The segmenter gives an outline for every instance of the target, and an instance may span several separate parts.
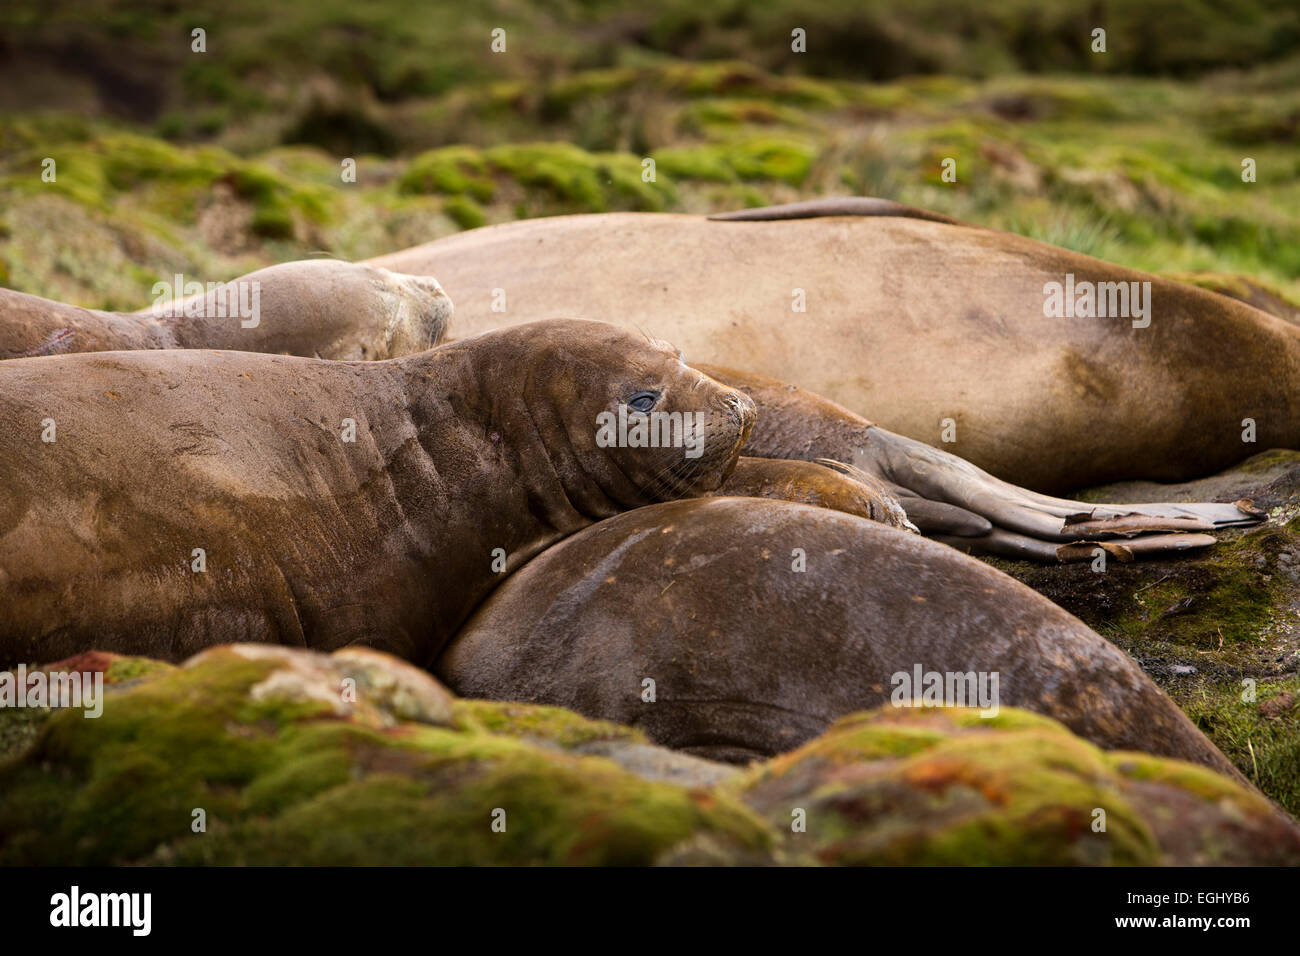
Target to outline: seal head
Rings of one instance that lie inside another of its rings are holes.
[[[375,342],[373,358],[394,358],[417,353],[441,344],[445,337],[453,311],[452,302],[436,279],[430,276],[418,276],[392,272],[380,267],[369,267],[376,274],[372,280],[376,295],[386,303],[391,316],[384,331],[382,350]]]
[[[211,348],[277,353],[336,360],[378,360],[403,357],[430,349],[444,340],[453,310],[452,302],[435,278],[394,272],[378,266],[323,259],[288,262],[258,270],[204,293],[159,306],[140,318],[158,327],[161,348]],[[238,301],[241,311],[237,317],[229,306]]]
[[[546,320],[462,340],[437,350],[448,358],[463,350],[471,359],[467,369],[479,383],[493,382],[493,388],[463,386],[460,393],[488,400],[491,407],[472,410],[473,417],[487,423],[489,444],[527,464],[512,469],[523,483],[537,486],[532,506],[554,498],[540,491],[540,483],[558,479],[565,501],[587,521],[658,501],[708,494],[718,489],[731,473],[756,420],[755,404],[743,391],[722,384],[688,365],[675,346],[608,323],[569,319]],[[436,386],[438,394],[411,404],[418,425],[422,408],[437,414],[448,380],[443,376]],[[425,363],[411,359],[412,369],[422,376]],[[439,434],[438,428],[421,427],[424,435]],[[555,520],[557,528],[571,523]]]

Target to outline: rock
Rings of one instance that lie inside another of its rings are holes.
[[[783,833],[789,859],[840,865],[1157,865],[1300,864],[1300,830],[1261,797],[1202,767],[1140,754],[1100,751],[1046,717],[1007,708],[990,720],[969,709],[897,709],[887,707],[841,719],[823,736],[790,753],[754,767],[732,789]],[[801,813],[806,832],[791,830]]]
[[[1260,714],[1269,719],[1279,719],[1294,707],[1296,699],[1295,695],[1289,692],[1284,692],[1279,696],[1260,703],[1258,709]]]
[[[109,655],[73,662],[116,675],[100,718],[87,720],[77,711],[49,712],[23,750],[0,765],[0,865],[678,864],[725,865],[905,863],[1146,864],[1300,863],[1300,832],[1261,797],[1207,770],[1171,760],[1097,750],[1051,720],[1007,707],[987,721],[975,711],[883,708],[845,718],[796,752],[741,770],[653,746],[635,729],[585,718],[561,709],[506,702],[455,700],[428,675],[383,654],[350,649],[332,655],[254,644],[213,648],[176,667]],[[807,832],[791,831],[793,809],[805,811]],[[1095,810],[1105,810],[1106,830],[1094,832]]]
[[[160,661],[138,657],[128,657],[103,651],[91,651],[55,663],[28,667],[28,672],[103,674],[105,696],[111,695],[149,678],[173,670],[173,665]],[[0,708],[0,761],[17,754],[34,741],[40,728],[52,712],[47,708]]]
[[[363,650],[324,655],[298,649],[239,645],[214,648],[107,698],[101,718],[85,720],[78,711],[53,712],[21,755],[0,766],[0,864],[271,864],[336,865],[377,864],[651,864],[685,841],[701,838],[741,858],[767,859],[771,830],[734,797],[639,777],[613,760],[580,752],[598,742],[632,746],[617,758],[657,767],[655,775],[668,777],[677,755],[646,756],[650,749],[634,732],[560,713],[531,713],[516,706],[453,701],[432,678],[395,659]],[[339,693],[345,676],[356,680],[355,702]]]
[[[541,746],[560,748],[575,754],[605,757],[643,779],[668,782],[691,787],[708,787],[736,775],[739,771],[732,765],[719,763],[651,744],[640,730],[610,722],[585,718],[562,708],[530,704],[476,700],[458,700],[456,705],[458,716],[491,732],[510,735]]]
[[[328,708],[337,717],[347,717],[375,726],[390,726],[403,720],[448,727],[453,723],[452,695],[428,673],[393,656],[362,647],[346,648],[329,655],[300,649],[260,644],[233,644],[207,650],[184,662],[184,668],[202,666],[215,658],[233,656],[248,660],[267,660],[281,663],[265,680],[250,689],[250,699],[259,702],[278,700],[309,704],[313,702]]]

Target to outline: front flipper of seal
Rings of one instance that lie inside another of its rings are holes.
[[[780,459],[831,460],[853,466],[878,479],[922,533],[969,552],[1049,562],[1092,560],[1096,547],[1077,547],[1080,542],[1095,542],[1119,560],[1206,547],[1216,540],[1208,533],[1225,527],[1255,524],[1264,517],[1248,500],[1231,504],[1205,503],[1093,504],[1039,494],[996,478],[966,461],[921,442],[888,431],[830,401],[792,385],[752,373],[714,366],[699,366],[707,374],[748,394],[758,406],[758,421],[744,452],[749,456]]]
[[[880,480],[852,466],[826,459],[817,462],[741,457],[731,475],[710,497],[754,497],[788,501],[836,510],[914,532],[919,531],[908,519],[904,509]]]

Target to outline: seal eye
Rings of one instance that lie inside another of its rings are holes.
[[[657,402],[661,394],[653,391],[640,391],[632,395],[627,402],[628,407],[635,411],[643,413],[649,412]]]

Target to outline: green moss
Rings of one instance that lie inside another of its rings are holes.
[[[51,713],[48,708],[27,708],[0,708],[0,763],[21,753],[36,739],[41,728]]]
[[[602,211],[616,205],[638,209],[659,209],[665,204],[665,193],[655,183],[643,182],[641,160],[629,155],[589,153],[568,143],[505,144],[488,150],[484,153],[489,162],[524,185],[543,192],[581,211]]]
[[[812,165],[814,151],[800,142],[757,138],[751,138],[723,144],[693,146],[656,150],[652,155],[660,172],[672,177],[722,182],[771,180],[784,182],[797,186],[807,178]]]
[[[1149,865],[1175,863],[1289,862],[1297,856],[1296,840],[1265,800],[1205,768],[1144,754],[1106,753],[1076,737],[1055,721],[1007,707],[990,720],[971,709],[900,709],[885,707],[839,720],[825,735],[786,755],[756,767],[726,786],[764,813],[773,826],[786,832],[785,851],[794,858],[841,865]],[[802,833],[790,827],[797,814],[807,823]]]
[[[413,159],[399,180],[399,190],[406,194],[440,193],[453,196],[468,196],[479,202],[489,202],[493,196],[496,187],[488,174],[486,162],[478,150],[463,146],[453,146],[425,152]]]
[[[801,749],[702,790],[648,781],[606,759],[563,752],[593,741],[614,740],[645,745],[639,732],[552,708],[486,701],[456,701],[450,725],[391,723],[369,709],[340,710],[335,695],[339,664],[304,651],[226,649],[117,687],[96,721],[66,711],[49,716],[30,745],[0,765],[0,863],[121,864],[479,865],[483,864],[638,865],[659,861],[992,864],[1154,863],[1167,861],[1167,806],[1194,813],[1176,844],[1197,854],[1228,817],[1239,835],[1232,860],[1249,860],[1270,823],[1266,803],[1207,771],[1140,755],[1102,753],[1048,719],[1006,708],[990,720],[971,710],[886,708],[847,717]],[[406,664],[368,657],[367,664],[400,683]],[[806,811],[807,833],[790,831],[791,807]],[[1091,829],[1095,808],[1106,810],[1106,832]]]
[[[547,86],[542,99],[542,109],[545,115],[555,119],[565,115],[575,106],[594,98],[607,98],[630,88],[645,76],[645,71],[624,67],[609,69],[590,70],[558,79]]]
[[[267,238],[284,239],[291,238],[295,233],[294,213],[318,222],[328,219],[329,191],[317,186],[293,186],[272,168],[261,164],[238,164],[224,177],[238,195],[253,202],[253,216],[250,228],[254,234]]]
[[[1256,640],[1273,619],[1276,609],[1286,606],[1288,598],[1285,580],[1269,570],[1278,553],[1289,544],[1289,539],[1267,525],[1215,546],[1212,561],[1199,565],[1195,581],[1183,581],[1173,577],[1133,592],[1131,603],[1113,624],[1120,630],[1150,639],[1158,634],[1163,640],[1194,647],[1218,648],[1220,637],[1225,644],[1245,645]]]
[[[111,685],[126,683],[130,681],[148,679],[166,674],[174,670],[174,666],[165,662],[143,657],[119,657],[114,660],[105,671],[105,682]]]
[[[735,144],[728,149],[727,159],[739,178],[747,180],[775,179],[797,187],[806,179],[811,168],[814,150],[799,142],[753,139]]]
[[[749,63],[737,61],[676,63],[666,65],[657,72],[658,82],[666,91],[692,97],[731,96],[756,96],[816,108],[832,108],[844,104],[844,98],[833,84],[813,78],[775,75]]]
[[[1159,758],[1148,754],[1124,752],[1116,752],[1109,755],[1109,760],[1124,777],[1135,780],[1152,781],[1173,785],[1182,790],[1193,793],[1207,801],[1230,799],[1252,798],[1227,778],[1204,767]],[[1265,802],[1254,798],[1261,804],[1266,806]]]
[[[291,211],[285,206],[278,204],[260,205],[255,211],[249,228],[254,234],[265,238],[278,239],[291,239],[294,235],[294,224]]]
[[[339,715],[327,699],[252,692],[289,658],[247,658],[226,649],[116,693],[96,721],[62,711],[48,719],[29,748],[0,769],[0,862],[70,863],[373,864],[648,864],[694,836],[707,836],[744,853],[764,853],[772,836],[755,815],[730,797],[708,795],[643,780],[600,758],[576,757],[528,742],[535,738],[567,745],[594,739],[639,739],[636,733],[548,708],[461,702],[458,730],[413,723],[382,727]],[[506,832],[493,832],[493,810],[506,810]],[[195,809],[205,812],[206,830],[194,832]],[[332,680],[307,668],[296,680]]]
[[[591,720],[561,708],[497,701],[475,700],[456,700],[455,711],[458,720],[492,733],[513,737],[550,741],[566,748],[597,740],[619,740],[638,743],[648,743],[644,734],[636,729],[605,721]]]
[[[322,114],[315,85],[279,77],[249,85],[243,73],[263,59],[224,36],[221,61],[192,57],[180,75],[191,101],[180,120],[174,103],[161,103],[159,121],[135,124],[56,113],[0,117],[0,205],[15,232],[0,242],[9,285],[91,306],[139,308],[157,277],[183,271],[224,278],[279,260],[323,251],[357,259],[425,241],[450,228],[439,209],[460,229],[530,215],[625,209],[704,211],[852,191],[887,196],[1150,271],[1205,271],[1259,280],[1279,302],[1300,302],[1300,165],[1284,136],[1297,108],[1294,69],[1264,63],[1232,76],[1187,80],[1112,75],[1119,51],[1107,57],[1105,75],[914,76],[888,83],[851,80],[947,68],[958,61],[932,34],[899,33],[893,15],[850,9],[809,32],[816,55],[794,56],[767,13],[738,13],[725,31],[709,11],[681,11],[695,26],[675,36],[692,51],[676,58],[653,50],[656,15],[629,44],[623,22],[595,46],[585,28],[546,29],[525,44],[513,30],[510,56],[485,53],[485,21],[428,11],[403,19],[381,4],[354,34],[323,21],[299,36],[277,30],[277,65],[292,74],[294,62],[329,63],[330,84],[360,84],[348,108],[365,122],[327,122],[307,138],[342,136],[325,151],[281,146],[305,111]],[[966,23],[961,50],[980,49],[981,74],[1020,60],[985,23]],[[792,73],[841,63],[850,38],[871,39],[868,74],[856,70],[829,80]],[[339,183],[338,158],[390,137],[392,160],[368,159],[354,184]],[[454,46],[462,67],[392,39],[427,34],[435,22],[439,51]],[[53,222],[63,223],[64,249],[30,241]],[[40,182],[40,160],[49,155],[60,164],[57,184]],[[1259,182],[1242,184],[1240,162],[1247,154],[1259,162]],[[957,187],[939,181],[940,159],[957,158]],[[658,183],[642,182],[640,163],[649,156],[658,163]],[[245,209],[228,209],[223,187],[231,184]],[[764,37],[737,58],[736,36]],[[167,142],[141,134],[159,129],[182,140]],[[182,141],[209,134],[218,138],[211,147]],[[241,39],[262,35],[254,17]],[[427,206],[401,203],[425,196],[438,198]],[[1042,25],[1020,23],[1027,37]]]
[[[745,798],[766,811],[772,824],[789,829],[792,806],[805,810],[807,833],[791,833],[788,844],[822,862],[855,865],[1012,865],[1151,864],[1161,860],[1161,850],[1149,827],[1125,798],[1101,751],[1074,737],[1054,722],[1004,709],[1000,726],[981,719],[976,711],[884,708],[839,722],[821,738],[750,773],[735,785]],[[1093,809],[1106,810],[1106,832],[1092,831]]]
[[[486,217],[481,207],[471,199],[461,196],[452,196],[442,204],[442,211],[447,215],[462,229],[471,229],[483,226],[486,222]]]
[[[700,100],[683,109],[680,120],[686,130],[724,135],[731,135],[739,128],[750,126],[784,126],[796,129],[807,127],[809,123],[806,113],[797,109],[761,99],[749,98],[721,98]]]
[[[1212,136],[1226,143],[1249,147],[1264,142],[1294,143],[1300,132],[1300,97],[1292,96],[1237,96],[1212,102],[1206,111],[1205,122]]]
[[[1286,449],[1275,449],[1253,456],[1238,464],[1236,470],[1254,474],[1265,474],[1281,465],[1295,466],[1300,465],[1300,452]]]

